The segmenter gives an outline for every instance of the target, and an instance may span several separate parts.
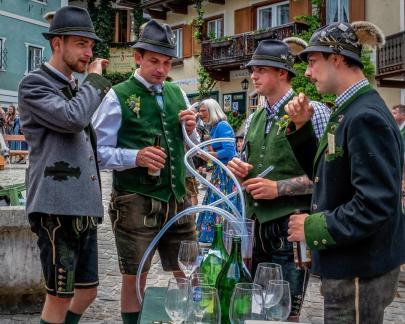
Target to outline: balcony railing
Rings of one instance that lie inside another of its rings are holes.
[[[405,72],[405,32],[400,32],[386,37],[386,41],[385,45],[381,48],[377,50],[377,59],[376,78],[381,86],[389,86],[396,87],[395,85],[398,81],[391,82],[386,79],[390,78],[401,77],[402,81],[402,76]],[[402,83],[396,85],[403,87],[405,83],[404,80]]]
[[[226,39],[221,41],[213,40],[202,41],[202,63],[208,70],[217,69],[237,69],[242,65],[249,61],[259,42],[264,39],[284,39],[307,29],[308,27],[306,24],[293,22],[291,23],[261,31],[255,31],[227,37]]]

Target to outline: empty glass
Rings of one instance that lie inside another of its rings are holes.
[[[232,324],[244,324],[246,320],[260,320],[265,319],[264,311],[263,292],[261,286],[253,283],[238,283],[235,287],[231,300],[230,304],[229,317]]]
[[[193,272],[190,278],[190,283],[191,287],[199,286],[203,286],[208,285],[208,278],[204,273],[198,272]]]
[[[271,280],[268,285],[266,289],[265,306],[266,319],[274,321],[285,321],[289,316],[291,309],[291,300],[289,282],[282,280]]]
[[[171,319],[174,323],[180,323],[186,319],[188,315],[188,300],[190,291],[189,280],[185,278],[173,278],[169,280],[166,294],[165,303],[165,309],[167,313]]]
[[[189,299],[189,316],[186,323],[201,324],[216,324],[220,323],[221,315],[220,310],[220,306],[218,294],[216,288],[208,286],[195,286],[191,288],[191,296]]]
[[[200,259],[200,253],[198,243],[197,241],[181,241],[181,242],[178,254],[178,263],[181,270],[188,279],[191,275],[196,269],[199,265]]]
[[[263,296],[266,308],[266,304],[270,304],[268,303],[273,301],[272,300],[268,301],[266,299],[266,290],[268,285],[271,280],[282,280],[283,278],[281,265],[275,263],[270,263],[266,262],[262,263],[259,263],[256,271],[254,279],[254,283],[259,285],[262,287],[263,291]],[[280,297],[281,299],[281,294]]]

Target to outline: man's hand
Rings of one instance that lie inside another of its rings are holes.
[[[253,167],[254,166],[250,164],[242,161],[238,158],[233,158],[232,160],[228,162],[227,166],[233,174],[237,177],[241,179],[243,179],[247,176],[249,172]]]
[[[166,156],[163,149],[158,147],[150,146],[142,149],[138,152],[136,160],[136,165],[141,167],[145,167],[147,168],[152,172],[156,172],[164,167]]]
[[[289,226],[288,232],[289,236],[288,237],[288,241],[305,241],[304,224],[305,219],[310,215],[306,214],[294,214],[289,217],[288,228]]]
[[[102,71],[108,66],[109,62],[107,59],[97,58],[94,61],[88,65],[87,72],[90,73],[95,73],[101,75],[102,75]]]
[[[254,199],[273,199],[278,197],[277,181],[261,178],[251,178],[241,184],[246,188],[246,192],[250,193]]]
[[[295,125],[297,130],[306,124],[312,117],[314,111],[312,107],[309,102],[308,98],[302,93],[298,94],[300,95],[294,97],[285,107],[285,110]]]
[[[196,118],[194,113],[190,110],[184,110],[179,112],[179,118],[180,122],[185,122],[185,127],[188,135],[190,135],[192,133],[196,126]]]

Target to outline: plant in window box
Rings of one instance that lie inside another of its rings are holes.
[[[268,28],[264,29],[260,29],[256,31],[254,31],[254,35],[253,35],[255,40],[270,39],[276,38],[276,31],[275,31],[271,28]]]
[[[212,42],[211,46],[214,47],[222,47],[227,46],[232,44],[232,36],[222,36],[224,37],[217,38],[212,40]]]

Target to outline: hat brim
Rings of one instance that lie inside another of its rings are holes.
[[[306,62],[308,62],[308,54],[316,52],[334,54],[339,54],[347,57],[352,59],[358,63],[361,67],[362,68],[364,67],[359,56],[355,53],[352,52],[345,49],[339,50],[341,51],[337,53],[335,49],[328,46],[309,46],[301,52],[298,55],[300,59]]]
[[[138,42],[131,46],[131,47],[135,49],[144,49],[144,50],[153,52],[168,56],[170,57],[177,58],[176,49],[177,48],[171,48],[160,46],[142,42]]]
[[[284,64],[284,63],[267,60],[261,60],[253,59],[247,63],[246,66],[246,67],[255,66],[268,66],[282,69],[286,70],[291,73],[295,76],[297,75],[296,71],[291,67],[287,64]]]
[[[98,37],[97,36],[95,33],[90,32],[72,31],[73,32],[57,33],[52,33],[46,32],[42,33],[43,37],[48,40],[49,40],[54,37],[69,36],[76,36],[89,38],[97,42],[102,42],[103,40]]]

